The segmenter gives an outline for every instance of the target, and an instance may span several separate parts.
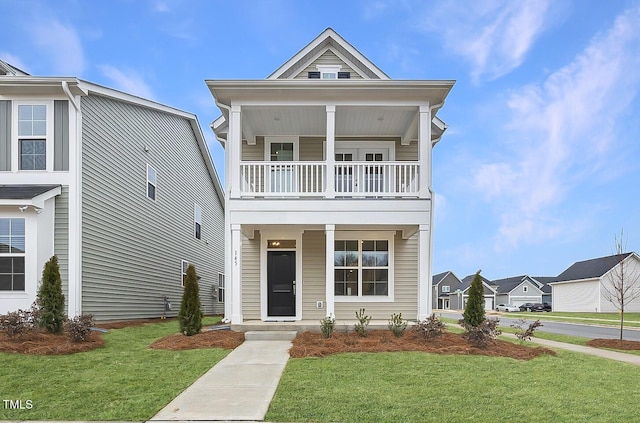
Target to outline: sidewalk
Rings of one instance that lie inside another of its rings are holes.
[[[289,357],[288,351],[297,332],[246,332],[245,342],[233,351],[184,391],[151,419],[150,422],[167,421],[263,421]]]

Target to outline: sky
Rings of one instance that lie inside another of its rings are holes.
[[[223,152],[208,125],[220,114],[203,80],[208,79],[264,79],[328,27],[332,28],[393,79],[457,80],[438,116],[450,126],[433,152],[433,188],[436,194],[433,248],[433,274],[450,270],[461,278],[480,269],[484,277],[495,279],[521,275],[556,276],[574,262],[612,254],[622,230],[627,251],[640,251],[640,1],[550,0],[492,0],[458,1],[365,0],[312,2],[293,0],[217,1],[173,0],[47,1],[25,0],[0,0],[0,58],[35,76],[72,76],[150,99],[197,114],[217,169],[223,179]]]

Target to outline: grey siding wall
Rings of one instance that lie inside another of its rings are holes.
[[[0,103],[0,171],[11,171],[11,102],[7,100],[1,100]]]
[[[253,240],[243,237],[242,245],[242,311],[244,320],[258,320],[261,318],[260,307],[260,251],[261,239],[258,231],[256,231],[256,235]]]
[[[242,144],[241,159],[243,161],[264,161],[264,136],[256,136],[256,145],[248,145],[246,140],[243,140]]]
[[[206,314],[214,311],[212,291],[217,284],[218,272],[224,272],[223,259],[223,207],[218,198],[188,120],[177,116],[95,95],[82,98],[83,120],[83,180],[82,203],[83,211],[82,256],[83,312],[94,314],[98,320],[124,319],[162,316],[163,310],[163,297],[167,295],[173,306],[172,316],[177,314],[183,290],[181,286],[181,260],[186,260],[195,265],[200,281],[201,298]],[[146,197],[146,170],[147,162],[157,170],[157,191],[156,202]],[[194,238],[194,202],[202,208],[202,240]]]
[[[351,72],[350,79],[362,79],[362,77],[358,74],[333,52],[330,50],[328,50],[321,55],[313,62],[300,73],[296,75],[295,79],[308,79],[308,71],[317,71],[317,65],[342,65],[341,72]]]
[[[323,146],[324,138],[320,137],[301,137],[299,144],[299,155],[300,161],[323,161],[324,157]]]
[[[62,283],[63,292],[65,296],[65,311],[67,308],[69,295],[68,290],[68,274],[69,262],[68,258],[69,242],[69,190],[68,186],[62,186],[60,195],[55,198],[54,237],[54,254],[58,257],[59,267]]]
[[[448,273],[445,277],[439,284],[437,287],[437,291],[432,289],[433,294],[432,301],[432,309],[440,308],[439,297],[442,295],[454,295],[455,291],[460,287],[461,283],[462,282],[451,273]],[[443,286],[449,286],[450,292],[443,292]],[[450,308],[452,305],[450,302]]]
[[[69,171],[69,101],[57,100],[54,103],[54,171]]]
[[[418,147],[418,143],[414,141],[407,145],[402,145],[399,139],[396,139],[395,147],[396,149],[396,161],[418,161],[419,159]]]
[[[326,299],[325,278],[325,234],[321,231],[304,231],[302,242],[303,254],[303,306],[302,315],[304,320],[319,320],[325,317],[326,307],[324,303]],[[323,301],[324,308],[319,309],[315,306],[317,301]]]

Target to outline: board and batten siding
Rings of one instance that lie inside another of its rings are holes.
[[[172,303],[172,309],[166,316],[175,316],[179,310],[183,291],[182,284],[181,261],[185,260],[194,265],[199,278],[200,294],[205,314],[215,313],[213,291],[217,286],[218,272],[224,272],[224,213],[190,123],[186,118],[114,99],[92,94],[81,99],[83,112],[82,157],[82,301],[83,313],[93,313],[97,320],[108,320],[159,317],[164,313],[164,295]],[[147,198],[146,164],[153,166],[157,172],[156,201]],[[194,203],[202,208],[202,238],[197,240],[194,235]]]
[[[7,100],[0,100],[0,171],[11,171],[11,101]]]
[[[54,235],[54,253],[58,259],[59,268],[62,284],[62,288],[65,298],[65,311],[68,311],[68,302],[69,294],[68,287],[69,251],[69,186],[61,186],[61,194],[55,197]]]
[[[261,320],[260,282],[261,278],[260,263],[260,253],[261,237],[258,231],[255,231],[255,236],[253,240],[243,236],[242,243],[242,260],[241,264],[242,278],[242,312],[244,320]]]
[[[54,171],[69,171],[69,101],[65,100],[54,100]]]

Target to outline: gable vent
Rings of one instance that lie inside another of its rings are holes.
[[[320,79],[320,72],[318,71],[309,71],[308,74],[308,78],[311,79]]]
[[[338,72],[338,79],[350,79],[350,72]]]

